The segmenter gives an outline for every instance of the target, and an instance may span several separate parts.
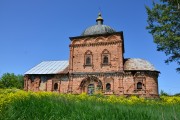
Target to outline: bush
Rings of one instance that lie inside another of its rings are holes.
[[[180,93],[176,93],[176,94],[173,95],[175,96],[180,96]]]
[[[160,96],[170,96],[170,95],[162,90],[161,89]]]
[[[24,83],[23,76],[21,75],[16,75],[13,73],[6,73],[4,74],[3,74],[0,80],[0,88],[14,88],[23,89]]]

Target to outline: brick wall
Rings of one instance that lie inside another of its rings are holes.
[[[71,46],[70,59],[70,72],[97,72],[122,71],[123,69],[123,57],[122,40],[120,35],[111,35],[107,37],[99,37],[81,38],[73,40],[70,46]],[[110,59],[109,63],[111,64],[109,65],[104,66],[100,63],[102,63],[102,54],[103,50],[105,50],[109,51]],[[91,51],[92,53],[92,66],[84,66],[85,64],[85,55],[86,51]]]

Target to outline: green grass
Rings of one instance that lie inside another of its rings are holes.
[[[51,95],[53,96],[45,96],[40,98],[32,96],[26,99],[22,100],[16,100],[5,107],[1,113],[0,111],[0,119],[3,120],[180,120],[180,104],[170,105],[158,105],[154,104],[154,105],[141,104],[141,103],[133,105],[129,105],[114,103],[97,102],[93,101],[87,101],[83,100],[78,102],[76,102],[72,100],[68,100],[65,98],[59,96],[55,96]]]

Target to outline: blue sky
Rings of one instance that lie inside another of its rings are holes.
[[[140,0],[136,1],[128,0],[112,0],[111,2],[107,0],[1,0],[0,3],[0,76],[4,73],[8,72],[18,74],[22,74],[34,66],[42,61],[55,60],[68,60],[69,56],[69,47],[70,42],[69,37],[78,36],[83,32],[83,30],[92,25],[96,24],[95,21],[100,10],[104,19],[104,24],[109,25],[117,31],[123,31],[125,43],[125,58],[142,58],[151,62],[161,73],[159,77],[159,89],[172,94],[180,92],[180,75],[175,70],[177,63],[172,63],[168,65],[163,62],[166,58],[165,53],[156,51],[156,45],[153,41],[152,37],[145,28],[147,25],[147,16],[145,8],[145,5],[152,6],[152,0]]]

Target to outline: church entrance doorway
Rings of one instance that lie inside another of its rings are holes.
[[[101,79],[100,81],[97,77],[93,76],[89,76],[87,77],[81,81],[81,83],[79,87],[81,89],[81,93],[85,92],[86,93],[89,95],[91,95],[102,91],[102,84]]]
[[[88,89],[87,92],[88,90],[88,95],[92,95],[94,92],[94,84],[90,84],[88,85]]]

